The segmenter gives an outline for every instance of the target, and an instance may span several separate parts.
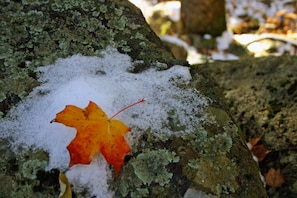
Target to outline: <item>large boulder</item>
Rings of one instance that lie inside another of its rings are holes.
[[[23,196],[28,197],[55,197],[59,194],[57,169],[64,171],[73,187],[74,193],[79,197],[237,197],[266,197],[266,193],[259,174],[259,168],[252,158],[239,129],[224,104],[221,92],[209,77],[197,68],[189,68],[186,64],[176,60],[145,22],[139,10],[127,1],[71,1],[67,3],[56,1],[17,1],[9,3],[1,2],[1,61],[1,107],[2,117],[0,121],[1,155],[0,191],[4,196],[13,197]],[[66,105],[71,104],[84,108],[90,100],[97,103],[109,116],[121,108],[143,97],[147,98],[145,102],[116,116],[132,129],[126,138],[131,147],[131,151],[126,157],[120,175],[116,178],[114,171],[107,163],[101,154],[95,155],[90,165],[75,165],[69,168],[69,154],[66,147],[75,136],[75,129],[50,122]]]
[[[135,68],[135,70],[139,70],[144,66],[157,61],[172,65],[180,63],[180,61],[175,60],[172,55],[149,27],[142,16],[141,11],[132,4],[125,1],[107,1],[101,0],[97,2],[93,1],[88,2],[78,1],[63,2],[57,1],[53,2],[43,1],[1,2],[1,27],[1,44],[0,48],[1,56],[1,63],[0,84],[1,88],[0,93],[0,113],[4,115],[12,105],[25,97],[37,84],[35,71],[36,66],[47,65],[52,63],[58,58],[64,58],[74,54],[90,55],[94,56],[99,55],[101,50],[109,46],[116,48],[119,52],[129,54],[133,60],[141,60]]]
[[[285,181],[280,187],[267,187],[269,197],[297,197],[296,163],[297,155],[296,149],[297,143],[297,138],[296,134],[297,128],[297,105],[296,101],[297,93],[297,58],[294,56],[284,56],[255,58],[246,58],[241,60],[229,62],[218,62],[198,66],[214,77],[223,90],[234,116],[235,121],[238,123],[245,137],[247,142],[254,138],[262,136],[260,143],[271,152],[259,163],[263,176],[271,169],[280,169]]]

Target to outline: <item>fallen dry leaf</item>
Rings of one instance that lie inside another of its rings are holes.
[[[268,186],[277,188],[278,187],[282,186],[282,185],[284,182],[284,178],[280,170],[281,169],[278,169],[270,168],[268,172],[265,174],[264,175],[265,181]]]
[[[263,144],[259,144],[261,145],[257,145],[253,146],[251,150],[254,156],[255,154],[256,158],[257,156],[258,162],[260,162],[265,158],[268,153],[270,153],[270,151],[265,148]]]
[[[77,164],[89,164],[96,153],[100,151],[108,163],[114,167],[117,177],[119,176],[121,168],[124,162],[124,159],[128,152],[130,152],[130,148],[124,137],[126,133],[131,130],[122,122],[118,120],[112,120],[108,118],[104,111],[93,102],[91,100],[85,109],[82,109],[73,105],[67,105],[66,108],[57,114],[55,119],[50,122],[55,122],[62,123],[67,126],[76,128],[77,132],[76,136],[67,147],[70,154],[70,161],[69,166]],[[135,103],[124,108],[117,113],[112,118],[124,110],[138,103],[144,102],[144,99],[143,99]]]
[[[70,184],[67,178],[64,173],[60,171],[59,176],[60,192],[61,190],[59,197],[60,198],[72,198],[72,193]]]
[[[248,148],[250,149],[253,154],[253,155],[257,157],[258,162],[260,162],[265,158],[268,153],[270,153],[270,151],[266,149],[264,145],[262,144],[258,144],[258,143],[261,139],[264,136],[262,135],[251,139],[247,144]]]
[[[247,143],[250,150],[251,150],[253,146],[257,144],[261,139],[263,136],[264,135],[260,135],[260,136],[253,138]]]

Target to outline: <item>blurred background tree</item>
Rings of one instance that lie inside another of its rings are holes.
[[[213,36],[220,36],[226,29],[226,21],[225,14],[226,16],[225,7],[225,0],[181,0],[181,19],[183,27],[183,34],[197,34],[201,35],[205,34],[209,34]]]

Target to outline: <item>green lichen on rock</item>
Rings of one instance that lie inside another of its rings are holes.
[[[211,116],[205,122],[202,129],[190,135],[196,135],[196,138],[190,138],[192,146],[194,150],[191,160],[192,160],[192,165],[190,168],[197,170],[196,175],[191,177],[198,189],[205,189],[205,192],[214,193],[223,197],[228,196],[231,194],[236,194],[241,197],[248,195],[262,196],[265,197],[264,188],[259,187],[259,192],[252,192],[248,189],[254,188],[254,186],[248,183],[252,180],[256,181],[257,185],[262,185],[259,176],[256,174],[259,170],[256,165],[251,159],[251,156],[247,149],[245,144],[240,135],[240,131],[226,111],[220,108],[214,107],[207,107],[206,112]],[[188,169],[189,167],[185,167],[184,172],[190,174],[193,170]],[[193,159],[198,164],[193,167]],[[238,178],[240,178],[241,183],[238,183]],[[245,167],[245,164],[249,164],[251,165]],[[244,167],[246,168],[238,168],[240,167]],[[220,178],[226,178],[223,180]]]
[[[172,178],[173,174],[167,171],[166,166],[170,163],[175,163],[179,161],[179,157],[173,152],[168,152],[170,151],[163,149],[159,149],[161,150],[151,151],[147,150],[137,156],[134,162],[132,162],[132,165],[135,171],[136,176],[141,180],[143,184],[145,184],[149,185],[153,182],[158,183],[162,186],[163,186],[168,183],[171,178]]]
[[[144,63],[135,65],[135,71],[139,71],[147,65],[162,62],[172,66],[180,62],[174,59],[171,53],[156,36],[146,23],[139,9],[127,1],[114,0],[86,1],[35,1],[31,1],[15,1],[9,2],[1,1],[0,6],[0,40],[1,44],[0,49],[0,83],[1,87],[0,92],[0,110],[1,114],[7,113],[11,106],[25,97],[38,83],[36,79],[35,68],[39,66],[51,64],[58,58],[64,58],[73,54],[92,55],[100,56],[100,52],[108,46],[116,47],[120,52],[129,54],[133,60],[142,60]]]
[[[264,174],[271,168],[275,169],[280,168],[286,183],[279,188],[270,188],[268,191],[268,197],[285,197],[289,196],[293,197],[297,197],[297,181],[296,177],[297,165],[297,151],[291,148],[296,148],[297,144],[296,128],[297,116],[297,104],[296,106],[297,86],[297,56],[282,56],[272,56],[257,58],[250,58],[246,57],[236,61],[226,62],[209,63],[204,65],[199,65],[200,68],[211,75],[217,80],[218,84],[223,90],[224,94],[232,112],[234,120],[239,124],[246,141],[258,136],[263,135],[261,142],[267,149],[272,151],[261,163],[261,173]]]
[[[30,160],[23,163],[22,168],[22,173],[24,177],[32,180],[37,178],[37,175],[38,171],[44,171],[48,163],[49,162],[41,160],[33,159],[35,160]]]
[[[153,194],[158,195],[158,193],[166,191],[172,178],[174,174],[167,168],[171,164],[178,163],[179,159],[175,152],[170,151],[166,149],[161,149],[153,150],[145,149],[142,153],[138,154],[135,158],[130,160],[129,165],[125,167],[125,170],[121,176],[117,187],[116,187],[120,196],[118,197],[145,197],[150,196]]]
[[[53,170],[49,172],[45,170],[48,163],[48,155],[46,152],[39,150],[19,150],[16,152],[14,152],[10,149],[8,141],[4,139],[0,139],[0,152],[1,156],[0,161],[0,188],[1,196],[6,197],[40,197],[40,195],[47,195],[47,197],[57,197],[59,191],[58,174],[58,170]]]
[[[249,184],[250,180],[257,181],[257,185],[262,185],[259,176],[254,174],[259,171],[255,163],[253,164],[251,157],[246,148],[245,144],[240,137],[240,131],[226,112],[219,108],[209,107],[206,111],[210,115],[210,119],[206,120],[201,129],[183,138],[190,146],[184,146],[179,149],[182,162],[188,166],[182,165],[184,174],[193,182],[191,186],[197,189],[204,189],[205,192],[210,193],[223,197],[227,197],[232,194],[240,197],[252,194],[265,197],[264,187],[256,193],[248,190],[254,188],[253,185]],[[241,183],[238,183],[238,178],[240,178]],[[250,164],[249,166],[245,167],[245,164]],[[192,173],[196,171],[196,175]]]
[[[198,72],[194,67],[191,72],[193,78],[189,85],[194,88],[199,89],[199,92],[211,97],[211,104],[204,109],[204,118],[201,123],[195,126],[193,131],[185,133],[172,134],[165,138],[161,137],[155,137],[149,130],[137,141],[138,143],[131,154],[132,158],[128,159],[119,179],[115,187],[116,197],[152,197],[162,194],[162,197],[183,197],[189,188],[207,194],[207,196],[230,197],[266,197],[266,193],[259,175],[259,169],[257,165],[253,160],[251,154],[247,148],[246,144],[241,136],[241,132],[226,109],[223,103],[223,96],[214,84],[203,72]],[[162,151],[165,149],[175,153],[179,160],[166,166],[166,169],[158,168],[159,172],[157,176],[168,178],[164,172],[174,173],[168,182],[164,186],[150,180],[155,176],[154,171],[149,176],[144,170],[150,169],[147,167],[159,167],[160,163],[159,158],[153,155],[148,157],[148,151],[155,153]],[[179,118],[178,113],[173,110],[168,110],[168,127],[174,131],[178,125]],[[139,173],[134,168],[145,167],[145,169],[140,169]],[[179,131],[184,129],[178,127]],[[146,155],[141,155],[143,151]],[[210,90],[208,87],[214,87]]]
[[[205,192],[210,193],[214,193],[221,196],[225,194],[226,195],[233,193],[238,189],[239,185],[236,181],[239,173],[236,163],[233,162],[229,155],[233,145],[232,136],[238,132],[238,129],[226,112],[219,108],[209,107],[205,112],[211,112],[209,119],[205,121],[204,126],[198,127],[196,131],[188,135],[182,136],[183,141],[175,139],[175,143],[179,142],[177,145],[179,146],[178,153],[181,158],[183,173],[188,179],[192,181],[191,188],[195,187],[197,189],[204,189]]]

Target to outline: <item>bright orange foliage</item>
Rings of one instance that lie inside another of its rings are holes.
[[[105,158],[107,162],[113,166],[118,177],[126,155],[131,150],[124,138],[125,134],[131,130],[122,122],[118,120],[110,120],[102,109],[93,102],[91,100],[85,109],[82,109],[73,105],[67,105],[66,108],[57,114],[55,119],[51,121],[61,123],[67,126],[76,128],[77,132],[76,136],[67,147],[70,154],[70,161],[69,166],[77,164],[89,164],[96,152],[100,151]]]

